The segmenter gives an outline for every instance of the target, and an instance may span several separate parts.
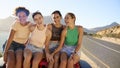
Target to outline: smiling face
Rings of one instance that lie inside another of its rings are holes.
[[[28,17],[24,11],[20,11],[22,12],[18,12],[17,15],[18,18],[21,24],[23,24],[23,25],[27,23],[26,20],[27,22],[27,17]]]
[[[44,24],[43,23],[43,18],[40,14],[36,14],[33,19],[34,19],[35,23],[38,25]]]
[[[57,13],[53,14],[52,15],[53,20],[55,23],[60,22],[61,18],[61,16]]]
[[[72,18],[71,15],[67,14],[64,19],[67,26],[72,25],[70,24],[74,24],[75,20],[75,18]]]

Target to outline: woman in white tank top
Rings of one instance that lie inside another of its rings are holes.
[[[31,36],[29,40],[29,42],[25,49],[24,54],[24,59],[25,57],[24,61],[23,68],[30,68],[30,63],[32,62],[30,62],[32,57],[33,57],[32,66],[32,68],[36,68],[40,67],[38,66],[40,61],[42,60],[44,53],[43,51],[45,47],[48,47],[49,41],[51,38],[51,32],[47,29],[47,25],[44,25],[43,21],[43,17],[41,13],[39,12],[35,12],[35,14],[34,12],[32,16],[34,20],[34,22],[37,24],[35,24],[31,26],[30,25]],[[45,50],[47,50],[46,48]]]

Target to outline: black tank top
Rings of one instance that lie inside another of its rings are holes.
[[[52,36],[51,40],[54,41],[60,41],[60,39],[61,33],[63,29],[63,24],[61,27],[57,27],[53,24],[51,24],[52,26]]]

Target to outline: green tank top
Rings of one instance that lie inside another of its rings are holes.
[[[73,29],[69,29],[68,27],[67,32],[65,40],[65,44],[69,46],[76,46],[78,42],[78,37],[79,39],[78,35],[79,37],[78,28],[76,27]]]

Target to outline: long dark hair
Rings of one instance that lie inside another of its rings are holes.
[[[62,19],[62,15],[60,11],[58,10],[55,11],[51,14],[59,14]]]

